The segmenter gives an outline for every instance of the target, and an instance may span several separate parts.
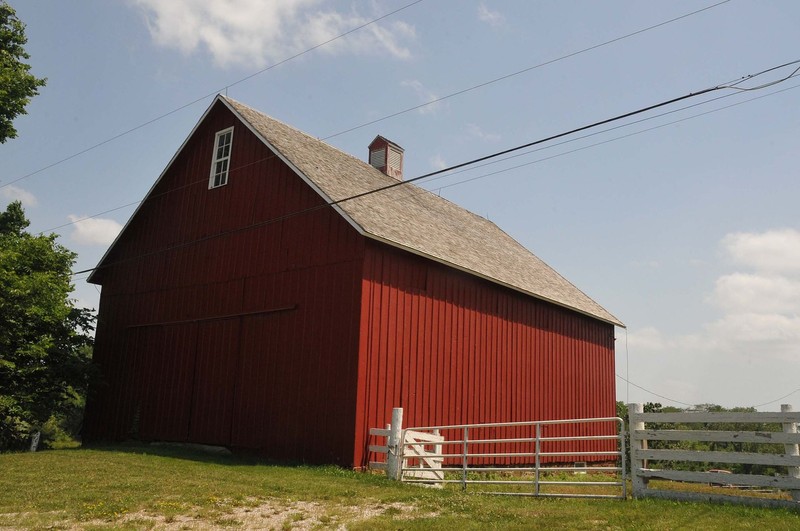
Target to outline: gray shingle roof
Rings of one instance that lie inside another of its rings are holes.
[[[341,203],[337,206],[366,236],[438,261],[544,300],[569,308],[618,326],[624,326],[619,320],[490,221],[411,183]],[[330,200],[336,201],[398,182],[362,161],[302,132],[236,101],[220,96],[259,136],[319,189]]]

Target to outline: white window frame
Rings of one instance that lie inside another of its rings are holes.
[[[230,127],[217,132],[214,139],[213,150],[209,181],[209,189],[217,188],[227,184],[230,168],[230,161],[232,149],[233,133],[233,127]],[[230,137],[228,143],[221,146],[219,144],[221,138],[228,134],[230,132]]]

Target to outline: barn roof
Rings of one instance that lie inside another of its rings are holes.
[[[365,236],[434,260],[535,297],[566,307],[615,325],[624,326],[619,320],[490,221],[411,183],[336,204],[335,208]],[[232,99],[218,96],[253,132],[319,192],[328,201],[338,201],[393,184],[398,182],[366,163],[298,130]]]
[[[436,261],[526,294],[579,312],[611,324],[624,327],[623,323],[490,221],[412,183],[408,183],[350,200],[344,199],[391,185],[399,182],[363,161],[241,103],[219,94],[188,137],[88,278],[88,282],[96,282],[95,276],[130,223],[211,109],[219,102],[225,105],[262,141],[328,202],[339,202],[333,206],[354,228],[367,237]]]

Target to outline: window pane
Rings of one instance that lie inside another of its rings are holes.
[[[232,135],[232,128],[230,128],[223,132],[218,132],[215,137],[214,153],[210,175],[209,187],[213,188],[227,184],[229,167],[229,159],[231,155]]]

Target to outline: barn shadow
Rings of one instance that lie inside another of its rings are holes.
[[[311,465],[294,461],[281,461],[267,458],[255,453],[243,451],[231,452],[228,448],[195,444],[159,442],[148,443],[137,441],[128,441],[117,443],[107,443],[85,444],[74,451],[87,450],[104,452],[149,455],[236,467],[251,466],[275,466],[288,467],[327,466],[331,465]]]

